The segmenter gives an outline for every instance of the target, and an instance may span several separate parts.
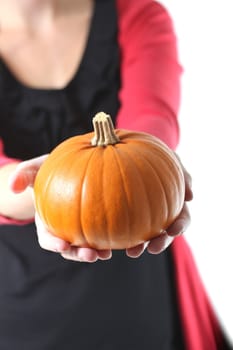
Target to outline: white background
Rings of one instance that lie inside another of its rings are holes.
[[[181,138],[178,151],[184,164],[193,177],[194,200],[190,205],[192,216],[192,223],[186,234],[187,239],[190,244],[200,272],[210,298],[229,338],[233,341],[233,248],[232,244],[233,228],[232,222],[233,214],[233,130],[232,122],[233,114],[233,0],[208,1],[204,0],[161,0],[172,16],[177,35],[180,60],[184,68],[184,72],[182,80],[182,101],[180,113]]]

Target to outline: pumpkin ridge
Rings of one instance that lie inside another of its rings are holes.
[[[140,132],[136,134],[132,137],[130,133],[127,135],[123,135],[123,139],[120,142],[129,144],[128,143],[136,145],[140,144],[140,146],[147,147],[148,150],[148,146],[151,147],[156,147],[156,150],[162,154],[165,152],[171,155],[171,157],[173,156],[173,152],[162,140],[158,139],[154,136],[150,134]]]
[[[158,173],[153,164],[154,162],[151,161],[151,157],[153,159],[157,158],[153,151],[145,147],[146,152],[144,152],[140,149],[138,149],[137,147],[136,152],[140,153],[141,157],[143,157],[144,161],[149,165],[152,171],[154,177],[156,178],[157,184],[159,184],[159,186],[162,192],[164,197],[165,203],[168,203],[168,198],[166,193],[164,184],[161,178],[162,177],[158,175]],[[167,204],[165,208],[164,206],[163,214],[165,212],[164,216],[166,217],[166,222],[168,219],[168,211]],[[158,214],[153,212],[151,218]],[[150,155],[148,158],[148,153],[150,153]],[[131,148],[133,147],[129,147],[129,149]],[[152,220],[154,219],[150,219]]]
[[[73,147],[75,147],[79,150],[78,151],[86,148],[90,148],[91,147],[90,140],[93,135],[93,131],[85,134],[80,134],[72,136],[64,140],[56,146],[55,147],[50,154],[52,154],[52,155],[58,152],[59,154],[60,150],[64,151],[64,148],[67,153],[72,153],[74,152]]]
[[[166,166],[169,170],[171,172],[173,172],[174,167],[176,168],[177,172],[179,172],[181,176],[180,167],[179,168],[178,163],[173,161],[172,163],[171,159],[166,155],[164,153],[161,159],[165,167]],[[178,181],[177,177],[175,177],[173,183],[176,188],[176,192],[178,193],[180,192],[179,187]],[[182,174],[182,178],[184,179],[183,172]],[[183,197],[184,199],[184,194]]]
[[[127,189],[126,190],[124,179],[125,175],[122,174],[124,173],[123,171],[121,163],[119,158],[119,148],[113,147],[113,155],[115,158],[117,164],[119,168],[120,176],[122,184],[122,188],[124,189],[125,196],[127,199],[127,205],[129,208],[129,201]],[[128,229],[128,242],[130,242],[130,246],[132,245],[131,234],[130,235],[131,220],[130,216],[128,211],[127,210],[127,215],[128,221],[127,219]]]
[[[82,211],[83,191],[83,179],[85,179],[91,160],[92,159],[94,155],[98,150],[96,147],[91,148],[93,149],[90,148],[90,151],[91,153],[87,161],[86,160],[86,165],[85,169],[83,173],[82,182],[81,180],[82,185],[82,189],[81,189],[79,198],[80,202],[80,207],[79,205],[80,210],[79,214],[81,230],[82,231],[82,235],[84,239],[88,244],[90,247],[91,245],[89,242],[88,233],[84,231],[83,227],[82,218]]]
[[[65,163],[67,158],[74,158],[78,157],[78,153],[81,151],[87,150],[88,149],[87,145],[82,145],[81,149],[77,147],[77,137],[78,137],[80,141],[80,136],[75,136],[70,139],[65,141],[66,146],[65,150],[63,149],[62,148],[62,153],[61,155],[59,150],[58,165]],[[61,211],[59,206],[58,209],[61,215],[57,215],[60,219],[60,225],[56,225],[63,228],[63,233],[62,233],[65,237],[67,234],[67,238],[66,240],[71,243],[72,243],[73,239],[73,236],[71,239],[71,233],[69,232],[64,234],[64,230],[66,230],[66,214],[69,215],[69,209],[67,208],[68,213],[64,214],[64,212],[62,215],[62,209]],[[82,226],[80,220],[80,228],[79,235],[82,236],[82,240],[86,242],[86,238],[83,232]],[[72,147],[75,147],[75,151],[74,148],[68,149],[67,146],[67,141],[69,141]],[[69,172],[65,175],[69,177],[69,173],[72,172],[72,161],[70,165]],[[56,169],[56,166],[54,166],[54,169]],[[80,135],[83,136],[85,135]]]
[[[166,203],[168,203],[168,198],[166,192],[164,188],[164,184],[162,181],[161,176],[158,175],[157,171],[154,167],[150,159],[152,155],[154,158],[155,156],[155,154],[151,151],[153,150],[146,149],[147,153],[143,152],[137,148],[136,151],[137,152],[141,154],[141,155],[144,159],[150,166],[152,170],[155,177],[156,177],[164,196]],[[168,221],[168,216],[169,218],[168,211],[168,207],[166,204],[166,221]],[[150,157],[148,158],[147,159],[147,154],[150,153]],[[156,215],[154,212],[153,215]],[[156,150],[157,152],[157,149]]]
[[[52,170],[50,169],[48,178],[46,180],[46,184],[43,185],[43,197],[47,197],[48,192],[50,188],[50,184],[52,180],[53,181],[54,174],[56,173],[57,169],[56,165],[60,163],[60,159],[59,157],[53,161],[55,162],[54,165],[55,165],[52,169]],[[47,218],[51,216],[48,213],[48,207],[45,206],[43,213],[43,217],[48,228],[49,229],[54,233],[53,224],[49,218]],[[41,215],[41,203],[38,208],[38,205],[37,208],[39,215]],[[48,169],[42,168],[43,171],[44,173],[44,169],[46,170]],[[46,160],[45,161],[46,163]],[[59,216],[60,218],[60,215]]]
[[[158,151],[159,155],[159,161],[163,163],[163,165],[162,169],[166,168],[169,170],[164,172],[166,173],[173,173],[173,163],[169,156],[165,153],[159,149]],[[166,203],[168,203],[171,201],[169,200],[168,199],[167,194],[164,188],[166,188],[166,183],[163,181],[166,181],[163,174],[161,175],[160,169],[158,166],[158,170],[159,174],[157,172],[156,175],[157,175],[160,182],[166,198]],[[173,209],[175,208],[171,209],[168,205],[167,208],[167,221],[170,221],[169,218],[171,218],[171,210],[175,210]],[[176,191],[179,192],[178,189],[177,181],[173,181],[173,185],[174,183],[176,187]],[[150,153],[153,154],[153,153],[150,149]],[[147,160],[150,162],[150,161],[148,158]],[[177,164],[176,167],[178,170]],[[165,159],[166,156],[166,161]],[[180,208],[179,211],[181,210]]]
[[[184,177],[183,172],[180,165],[178,160],[175,156],[175,159],[174,156],[173,152],[169,147],[167,150],[167,152],[164,152],[160,146],[157,153],[161,154],[160,155],[160,158],[159,158],[163,164],[163,167],[165,167],[170,171],[168,172],[173,173],[175,167],[177,172],[182,178],[184,182]],[[177,177],[172,178],[174,179],[173,183],[176,187],[176,192],[178,193],[180,192],[179,185],[180,181],[178,181]],[[165,180],[163,176],[160,176],[161,179]],[[164,145],[164,149],[166,149],[167,147],[168,146]],[[173,158],[173,160],[169,157],[172,156]]]
[[[112,239],[111,234],[109,228],[109,221],[107,216],[106,221],[106,235],[108,239],[109,246],[111,246]],[[102,191],[104,194],[103,193],[103,198],[104,212],[107,212],[107,207],[105,198],[105,194],[104,189],[105,191],[104,179],[104,175],[102,176]],[[105,172],[105,160],[103,160],[103,174],[104,174],[106,173]],[[106,155],[106,152],[104,152],[104,155]],[[103,157],[104,159],[104,156]]]
[[[148,206],[148,210],[150,211],[150,215],[151,214],[151,209],[152,209],[150,198],[147,187],[141,173],[140,168],[135,160],[133,156],[133,153],[135,153],[135,151],[132,147],[131,149],[130,144],[131,143],[127,144],[127,148],[124,149],[124,152],[127,153],[127,157],[131,160],[131,165],[132,163],[134,167],[139,175],[139,178],[143,186],[145,194],[146,194],[147,202],[148,203],[150,203]],[[150,228],[152,225],[152,215],[151,215],[150,216]],[[136,151],[136,154],[139,153],[137,149]],[[141,157],[143,160],[143,155]],[[131,150],[133,149],[133,151]],[[151,165],[150,166],[151,168]]]

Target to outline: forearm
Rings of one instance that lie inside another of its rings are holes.
[[[1,166],[0,169],[0,215],[1,215],[10,219],[17,220],[29,220],[34,217],[34,208],[30,187],[23,192],[18,194],[13,193],[10,188],[9,183],[9,178],[11,174],[15,169],[18,163],[14,162]],[[1,217],[0,220],[1,223]]]
[[[151,134],[156,137],[160,139],[165,143],[172,149],[175,150],[178,143],[179,137],[179,126],[177,122],[176,118],[163,117],[155,113],[152,115],[143,115],[133,120],[128,120],[127,118],[123,118],[120,114],[120,118],[117,121],[117,127],[119,128],[132,130],[144,132]]]
[[[159,138],[167,144],[170,148],[175,149],[179,140],[179,132],[178,115],[180,104],[180,96],[181,88],[180,79],[182,72],[182,68],[179,62],[176,42],[176,38],[171,18],[165,8],[157,2],[145,1],[138,2],[118,0],[118,6],[120,22],[119,41],[122,54],[121,69],[121,86],[119,97],[121,107],[117,117],[116,124],[117,128],[124,128],[147,132]],[[128,4],[132,2],[132,7]]]

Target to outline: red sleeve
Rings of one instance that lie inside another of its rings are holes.
[[[180,80],[182,69],[178,61],[177,46],[177,42],[171,18],[166,9],[161,5],[153,0],[117,0],[119,34],[118,38],[121,51],[121,89],[119,94],[121,106],[117,119],[116,127],[148,132],[158,137],[174,149],[177,145],[179,137],[179,128],[177,117],[180,101]]]
[[[4,146],[2,141],[0,138],[0,167],[7,164],[15,162],[19,162],[19,160],[13,158],[7,157],[4,153]],[[6,224],[10,224],[23,225],[29,223],[30,223],[35,219],[26,220],[20,221],[22,220],[17,220],[9,218],[0,214],[0,225]]]
[[[175,239],[172,244],[172,248],[174,260],[174,265],[176,281],[178,293],[177,292],[182,325],[184,330],[185,348],[191,350],[205,350],[209,349],[214,350],[229,350],[232,348],[226,344],[228,341],[221,326],[220,321],[216,314],[212,304],[203,284],[202,280],[197,269],[192,253],[188,244],[184,237],[180,236]]]

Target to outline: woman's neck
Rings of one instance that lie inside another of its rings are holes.
[[[64,15],[78,13],[82,15],[86,8],[86,4],[87,0],[5,0],[0,1],[0,28],[3,29],[26,29],[35,32],[43,30],[46,31],[53,27],[55,21],[59,18],[63,17]]]

